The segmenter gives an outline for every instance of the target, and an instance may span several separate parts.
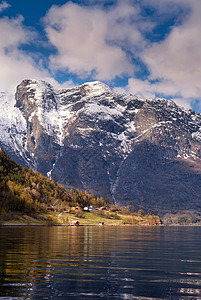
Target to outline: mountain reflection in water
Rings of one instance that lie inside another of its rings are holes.
[[[125,299],[201,299],[201,227],[103,227],[90,226],[84,227],[33,227],[0,227],[0,299],[8,300],[30,299],[34,300],[43,299]]]

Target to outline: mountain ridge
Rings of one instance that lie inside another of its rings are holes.
[[[130,205],[134,207],[153,209],[164,213],[170,210],[189,209],[201,209],[201,192],[200,187],[201,171],[201,115],[191,110],[187,110],[176,105],[172,100],[160,99],[142,99],[132,95],[118,93],[101,82],[86,83],[80,86],[68,89],[56,90],[49,84],[43,81],[31,80],[25,80],[17,87],[15,98],[9,108],[12,113],[8,118],[7,107],[0,102],[0,106],[4,108],[2,115],[6,116],[0,124],[0,143],[11,156],[23,165],[28,166],[52,178],[70,188],[79,188],[98,195],[102,195],[120,205]],[[2,95],[1,100],[6,97]]]

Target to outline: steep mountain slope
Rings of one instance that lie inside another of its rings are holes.
[[[29,166],[42,173],[69,187],[85,189],[89,192],[108,197],[120,205],[130,205],[137,209],[144,208],[158,212],[176,211],[180,209],[201,209],[201,115],[191,110],[186,110],[178,106],[172,100],[156,99],[150,100],[140,99],[132,95],[121,94],[114,91],[104,84],[99,82],[87,83],[71,89],[55,90],[47,82],[32,80],[24,80],[17,88],[14,107],[10,96],[1,94],[0,103],[1,108],[0,141],[0,146],[5,148],[13,158],[24,165]],[[4,106],[5,101],[10,104]]]

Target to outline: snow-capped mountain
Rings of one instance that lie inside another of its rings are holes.
[[[156,98],[151,100],[140,99],[133,95],[120,94],[101,82],[86,83],[75,88],[56,90],[49,84],[43,81],[31,80],[24,80],[17,88],[15,97],[0,92],[0,144],[17,162],[30,167],[69,187],[85,189],[89,192],[108,197],[120,205],[130,205],[136,209],[146,208],[152,211],[163,212],[182,209],[196,209],[201,210],[201,115],[191,110],[183,109],[170,100]]]

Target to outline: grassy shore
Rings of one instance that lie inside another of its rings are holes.
[[[80,225],[99,225],[99,223],[103,223],[106,225],[154,225],[154,222],[159,222],[160,218],[156,216],[150,214],[142,216],[137,214],[133,214],[109,213],[84,212],[83,212],[81,217],[78,217],[73,214],[64,213],[66,212],[61,213],[49,211],[45,213],[39,214],[35,216],[30,216],[23,214],[13,214],[5,216],[1,218],[1,225],[10,225],[8,224],[17,225],[69,225],[73,221],[79,221]]]

